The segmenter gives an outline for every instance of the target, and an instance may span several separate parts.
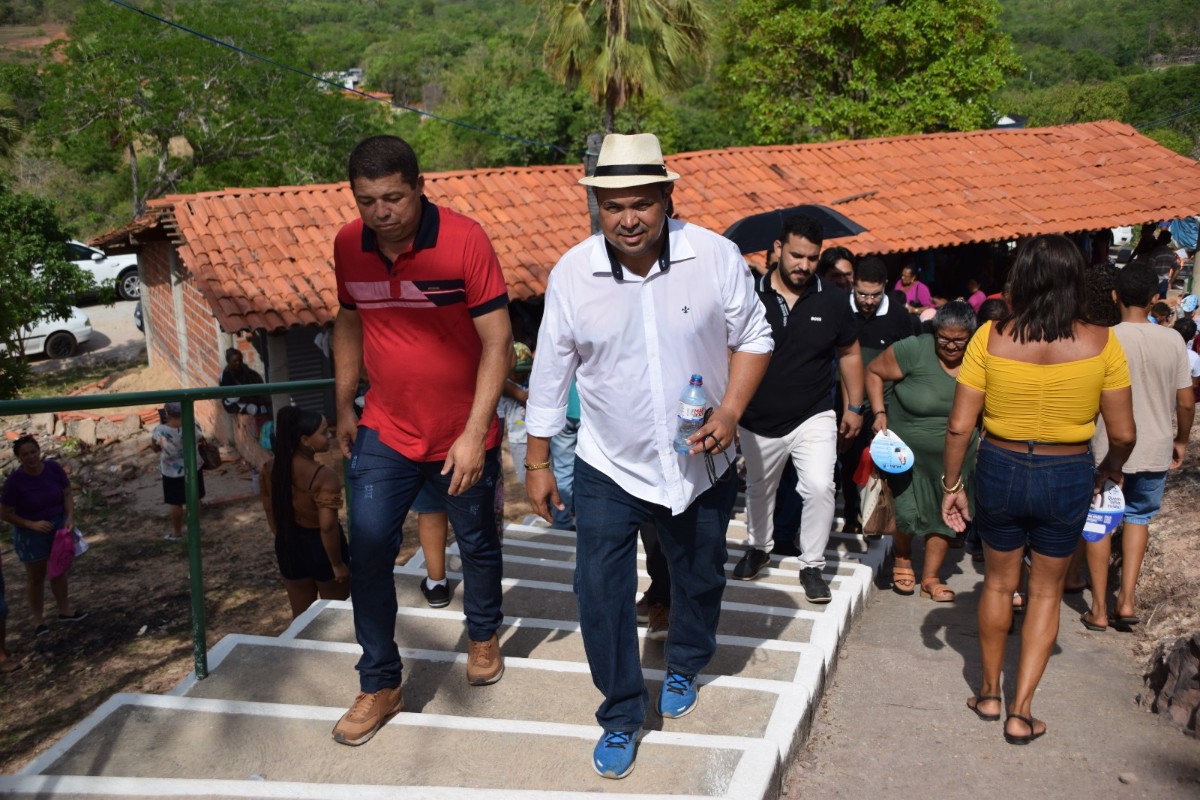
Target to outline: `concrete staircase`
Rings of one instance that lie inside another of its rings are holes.
[[[808,605],[798,584],[796,559],[776,559],[754,583],[730,581],[725,592],[716,656],[703,677],[698,709],[680,720],[662,720],[651,710],[633,774],[621,781],[602,780],[590,768],[591,749],[600,733],[592,715],[601,698],[590,681],[572,591],[574,533],[511,523],[505,533],[505,620],[499,636],[507,667],[503,680],[491,687],[469,687],[464,680],[466,641],[457,549],[451,548],[448,566],[455,599],[446,609],[428,609],[417,587],[424,570],[420,555],[395,571],[400,607],[395,626],[405,664],[405,710],[361,748],[333,744],[329,731],[358,691],[351,603],[318,602],[277,638],[228,635],[209,653],[210,678],[187,678],[168,695],[117,694],[17,776],[0,777],[0,794],[17,797],[368,798],[581,798],[594,796],[704,798],[776,798],[787,766],[807,737],[813,714],[849,626],[869,599],[889,540],[867,542],[861,536],[833,533],[828,554],[833,601],[825,606]],[[657,698],[663,677],[662,643],[643,639],[643,666],[652,701]],[[729,528],[730,571],[743,553],[744,524],[736,519]]]

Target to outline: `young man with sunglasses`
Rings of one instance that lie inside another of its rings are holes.
[[[887,268],[882,259],[872,256],[861,260],[856,270],[849,301],[856,327],[864,371],[872,360],[894,343],[919,333],[917,316],[908,313],[903,293],[887,290]],[[841,453],[840,460],[843,501],[844,531],[861,532],[859,492],[853,478],[864,449],[868,446],[873,435],[874,413],[870,407],[864,409],[863,424],[858,434]]]

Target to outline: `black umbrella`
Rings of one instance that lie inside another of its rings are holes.
[[[765,212],[746,217],[734,223],[724,232],[724,236],[736,243],[742,254],[769,250],[778,239],[785,219],[800,214],[807,216],[820,224],[825,239],[832,239],[855,235],[867,230],[833,209],[820,205],[802,205],[793,207]]]

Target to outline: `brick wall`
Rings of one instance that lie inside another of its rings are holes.
[[[172,245],[166,241],[148,242],[142,252],[143,286],[142,292],[143,314],[147,329],[149,360],[154,364],[165,369],[186,388],[218,385],[224,364],[223,335],[206,301],[174,253]],[[206,432],[228,442],[230,429],[219,401],[199,401],[195,404],[196,420]]]

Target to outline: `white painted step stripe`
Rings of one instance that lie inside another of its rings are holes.
[[[321,784],[272,781],[71,776],[34,775],[15,777],[0,776],[0,793],[38,796],[79,795],[167,798],[182,797],[293,798],[297,800],[399,800],[557,800],[566,797],[576,800],[661,800],[663,795],[625,794],[582,792],[566,794],[560,791],[516,789],[476,789],[453,787],[423,787],[399,785]],[[744,764],[738,763],[730,793],[723,796],[731,800],[764,796],[764,790],[750,787],[760,782],[737,777]],[[720,800],[712,796],[689,795],[671,795],[672,800]],[[764,757],[748,753],[741,760],[763,761]],[[732,790],[735,785],[739,786],[737,793]]]
[[[573,593],[574,587],[569,583],[561,583],[519,578],[504,578],[501,582],[502,586],[512,588],[516,587]],[[831,593],[835,601],[840,597],[847,603],[847,611],[857,603],[862,591],[854,575],[836,577],[847,582],[852,587],[849,591],[839,588],[832,588]],[[821,612],[798,608],[794,609],[774,609],[774,615],[780,615],[785,612],[797,618],[811,620],[816,624],[830,617],[830,607],[837,608],[842,604],[829,603],[825,605],[826,611]],[[410,563],[404,566],[395,566],[394,574],[419,576],[425,574],[422,566]],[[739,608],[730,608],[730,604],[723,601],[721,605],[722,610],[748,611],[761,614],[761,610],[768,607],[738,604]],[[463,577],[461,573],[446,570],[447,578],[461,581]]]
[[[701,674],[698,685],[762,692],[775,695],[776,699],[771,716],[765,727],[763,738],[773,743],[784,757],[794,741],[795,732],[815,695],[816,684],[801,683],[735,676],[715,676]],[[225,637],[213,650],[210,666],[213,670],[240,645],[302,649],[310,651],[361,654],[361,648],[357,644],[313,641],[305,642],[283,641],[270,637],[235,634]],[[527,669],[584,674],[590,673],[587,663],[505,657],[505,668]],[[466,654],[400,648],[401,658],[466,665]],[[168,695],[183,698],[198,683],[193,673]],[[665,677],[664,670],[643,668],[644,679],[661,683]],[[292,707],[285,704],[264,704],[285,708]],[[298,706],[307,709],[319,706]],[[336,708],[339,717],[343,710]]]
[[[119,693],[111,697],[64,737],[20,771],[18,775],[40,775],[92,731],[113,712],[125,705],[156,709],[336,722],[344,712],[342,708],[158,695]],[[595,741],[601,732],[596,726],[452,716],[435,714],[402,712],[385,724],[390,725],[562,737]],[[760,746],[762,740],[744,737],[696,734],[675,731],[644,731],[641,742],[712,749],[751,751]]]
[[[762,648],[772,650],[803,653],[812,649],[808,643],[753,637],[718,634],[717,643],[732,646]],[[574,633],[580,633],[579,623],[575,621],[524,617],[505,617],[501,624],[506,627],[544,629]],[[442,619],[460,623],[464,620],[462,612],[428,608],[400,607],[397,612],[397,616],[410,616]],[[321,602],[323,608],[344,611],[353,611],[353,604],[349,601],[330,600]],[[639,637],[644,637],[644,627],[639,626]],[[753,611],[761,610],[764,606],[752,606]],[[299,641],[308,641],[295,637],[289,637]],[[808,612],[815,614],[820,612]]]

